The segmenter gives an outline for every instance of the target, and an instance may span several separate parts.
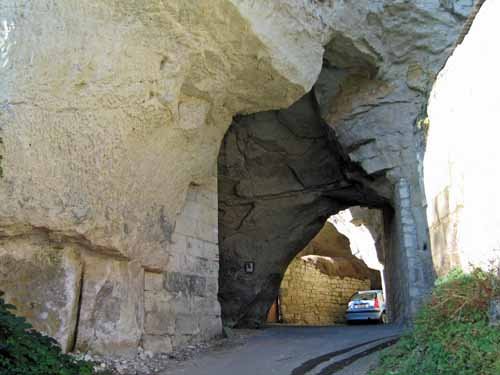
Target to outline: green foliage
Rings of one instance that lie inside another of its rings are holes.
[[[3,293],[0,291],[0,375],[92,375],[93,371],[93,367],[91,363],[77,360],[70,356],[62,353],[60,348],[55,340],[36,331],[33,328],[24,318],[15,315],[10,311],[16,308],[12,305],[6,304],[2,297]]]
[[[375,375],[458,375],[500,375],[500,328],[488,326],[488,308],[490,299],[500,297],[500,285],[498,273],[494,271],[486,272],[476,268],[471,274],[465,274],[459,270],[455,270],[443,278],[438,280],[429,302],[421,310],[416,318],[414,331],[404,337],[394,346],[384,351],[381,356],[381,366],[370,374]]]

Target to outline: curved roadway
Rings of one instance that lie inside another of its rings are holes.
[[[164,375],[266,375],[274,374],[285,375],[327,375],[336,373],[345,364],[393,342],[403,331],[402,327],[391,325],[358,325],[356,326],[306,327],[275,326],[261,330],[257,335],[249,337],[243,345],[228,347],[218,351],[211,351],[200,355],[179,365],[175,368],[162,373]]]

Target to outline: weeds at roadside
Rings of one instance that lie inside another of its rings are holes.
[[[486,271],[477,268],[467,275],[459,270],[454,270],[445,277],[438,279],[430,299],[417,315],[413,332],[403,338],[393,347],[385,350],[382,354],[380,367],[372,371],[370,375],[458,375],[500,375],[500,328],[489,326],[488,312],[489,304],[492,299],[500,297],[500,275],[498,266]]]

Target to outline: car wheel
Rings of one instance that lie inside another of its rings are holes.
[[[386,312],[384,311],[381,316],[380,319],[380,323],[383,324],[387,324],[388,322],[388,318]]]

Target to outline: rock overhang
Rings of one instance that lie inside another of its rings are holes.
[[[318,84],[332,85],[321,71],[324,56],[341,82],[350,79],[340,90],[352,89],[340,111],[336,106],[338,87],[319,101],[320,115],[335,130],[337,146],[349,153],[340,159],[354,159],[373,179],[362,178],[351,192],[335,190],[322,194],[315,190],[302,198],[307,209],[286,211],[291,215],[307,215],[312,218],[294,226],[294,230],[303,225],[309,234],[295,239],[293,246],[298,248],[333,210],[381,196],[383,202],[393,199],[393,187],[402,177],[411,181],[413,202],[420,201],[415,163],[414,123],[426,98],[427,86],[446,58],[467,12],[467,1],[444,2],[360,1],[355,3],[342,1],[282,2],[218,1],[146,2],[118,1],[100,2],[61,0],[29,3],[13,0],[0,4],[0,17],[9,28],[1,34],[0,73],[7,77],[0,82],[0,133],[3,176],[0,180],[0,223],[3,239],[30,238],[41,227],[57,246],[82,245],[83,251],[103,256],[103,269],[135,269],[137,260],[146,271],[146,281],[161,273],[182,271],[180,278],[189,284],[194,272],[208,273],[206,287],[213,297],[217,229],[212,220],[216,209],[215,167],[220,144],[233,116],[288,107],[308,91],[320,76]],[[304,170],[302,160],[290,161],[287,176],[299,193],[325,171],[339,171],[338,165],[324,160],[317,164],[316,172]],[[146,293],[145,301],[156,297],[159,302],[144,307],[150,313],[161,312],[185,317],[192,313],[190,300],[177,301],[182,308],[172,312],[161,302],[171,296],[162,288]],[[256,193],[283,192],[263,177],[256,184],[248,181],[240,186],[240,195],[251,200]],[[137,280],[130,281],[124,270],[114,280],[116,286],[133,285],[135,292],[119,294],[125,310],[132,308],[127,299],[132,295],[142,295]],[[303,149],[318,147],[318,131],[306,126],[291,126],[297,136],[314,139]],[[171,345],[171,338],[148,332],[151,346]],[[133,318],[135,335],[128,342],[136,343],[145,316],[139,314]],[[280,199],[277,209],[285,211],[297,201],[293,195]],[[272,290],[282,267],[263,282]],[[207,309],[215,322],[219,314],[216,300]],[[209,261],[197,259],[204,252],[212,255]],[[212,333],[218,329],[215,323],[210,328],[197,328]],[[420,208],[412,207],[412,216],[420,216]],[[277,142],[264,136],[261,145]],[[282,254],[280,262],[284,264],[291,254]],[[270,218],[274,211],[259,207]],[[281,236],[270,236],[270,241],[283,241]],[[245,202],[237,216],[251,206]],[[425,242],[425,236],[419,233],[417,243]],[[305,152],[305,160],[313,161],[314,156]],[[374,89],[376,98],[364,98]],[[283,120],[302,116],[300,111]],[[284,150],[294,154],[295,146]],[[324,131],[319,137],[332,138]],[[179,327],[187,328],[179,317]]]

